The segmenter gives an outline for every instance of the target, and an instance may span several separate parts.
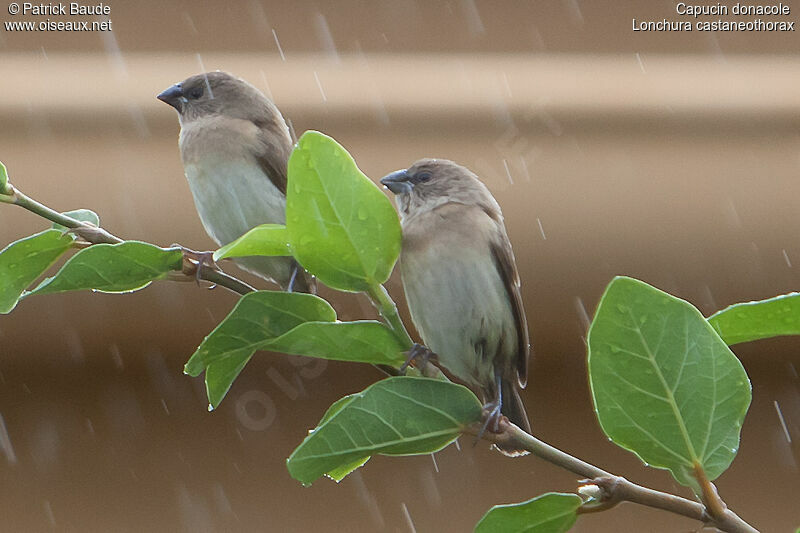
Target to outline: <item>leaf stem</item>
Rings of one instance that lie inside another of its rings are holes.
[[[581,484],[598,486],[602,492],[601,504],[587,507],[584,511],[589,512],[612,507],[617,503],[625,501],[663,510],[697,520],[727,533],[758,533],[758,531],[722,504],[714,513],[702,504],[671,494],[654,490],[631,482],[624,478],[613,474],[562,451],[527,433],[515,425],[504,419],[500,421],[500,433],[485,432],[481,437],[505,448],[525,450],[555,465],[586,478]],[[482,424],[478,423],[468,429],[466,433],[477,435],[481,432]]]
[[[123,240],[103,229],[60,213],[31,198],[18,190],[8,183],[5,190],[0,196],[0,202],[16,205],[53,222],[68,228],[83,239],[92,244],[117,244],[123,242]],[[185,258],[184,262],[189,261],[191,265],[197,272],[197,276],[178,271],[174,271],[167,279],[173,281],[179,281],[184,282],[199,279],[224,287],[239,294],[246,294],[255,290],[252,286],[236,278],[216,269],[189,259]]]
[[[378,311],[381,317],[402,343],[409,349],[413,346],[413,342],[400,317],[395,303],[382,284],[370,285],[367,295]]]

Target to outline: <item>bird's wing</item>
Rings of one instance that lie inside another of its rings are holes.
[[[527,383],[528,360],[530,351],[528,327],[522,301],[519,276],[510,242],[501,221],[497,229],[499,234],[491,240],[490,246],[497,267],[505,286],[511,304],[516,325],[518,346],[516,363],[520,388],[524,388]]]
[[[269,126],[262,124],[255,124],[259,127],[258,134],[259,145],[261,149],[254,154],[257,163],[273,184],[282,194],[286,195],[287,181],[287,165],[289,154],[291,150],[291,143],[287,134],[284,140],[282,135],[277,135]]]

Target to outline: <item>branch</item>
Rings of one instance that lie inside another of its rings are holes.
[[[525,450],[553,464],[585,478],[582,485],[595,485],[600,488],[600,503],[579,508],[578,513],[592,512],[606,509],[625,501],[663,510],[694,519],[728,533],[757,533],[759,532],[723,505],[711,514],[704,505],[675,495],[658,491],[633,483],[622,477],[613,474],[564,452],[534,437],[503,418],[500,423],[499,433],[484,432],[482,437],[505,448]],[[479,423],[467,429],[467,433],[479,436],[483,425]]]
[[[92,244],[118,244],[124,240],[101,228],[75,219],[58,212],[40,203],[17,190],[9,183],[0,195],[0,202],[7,203],[19,206],[50,221],[66,227],[86,241]],[[178,281],[182,282],[200,280],[207,281],[215,285],[219,285],[239,294],[243,295],[256,290],[248,284],[215,268],[202,264],[197,261],[184,256],[184,271],[174,271],[167,279],[171,281]]]

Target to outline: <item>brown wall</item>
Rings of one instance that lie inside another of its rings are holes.
[[[425,155],[452,158],[480,172],[502,206],[517,258],[536,356],[525,397],[537,436],[639,482],[686,494],[663,472],[646,470],[636,458],[605,440],[594,418],[586,384],[583,330],[606,284],[616,274],[632,275],[689,300],[707,314],[735,302],[768,297],[800,288],[796,198],[800,197],[800,70],[796,34],[632,34],[631,18],[674,18],[672,2],[253,2],[236,3],[112,2],[113,34],[0,34],[0,155],[17,187],[56,209],[94,208],[110,231],[125,237],[208,248],[180,167],[175,114],[153,96],[201,67],[229,69],[269,91],[299,131],[317,128],[339,139],[373,179]],[[0,411],[9,441],[0,444],[0,516],[13,530],[293,530],[410,531],[467,530],[493,504],[523,500],[547,490],[575,490],[575,478],[535,458],[509,460],[464,439],[435,457],[377,458],[339,485],[324,479],[305,489],[289,478],[283,461],[334,399],[361,389],[379,377],[372,369],[336,363],[297,366],[283,356],[263,353],[251,362],[216,413],[207,414],[202,381],[182,376],[182,364],[236,300],[222,290],[164,283],[128,296],[77,294],[32,298],[0,321]],[[754,398],[737,460],[717,485],[734,510],[766,532],[800,526],[797,509],[800,414],[798,339],[788,338],[735,347],[753,381]],[[697,523],[629,505],[579,521],[575,531],[689,531]],[[33,214],[0,206],[0,245],[43,227]],[[329,294],[343,318],[371,317],[371,310],[354,297]],[[775,401],[786,418],[791,444],[780,426]],[[279,35],[286,61],[278,56],[271,29]],[[401,288],[395,280],[389,290],[401,301]]]

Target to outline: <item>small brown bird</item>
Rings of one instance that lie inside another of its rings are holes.
[[[459,379],[483,394],[496,430],[500,414],[527,431],[531,428],[518,390],[526,386],[529,349],[528,329],[520,293],[520,283],[510,242],[507,235],[499,205],[486,187],[473,172],[449,160],[437,159],[421,159],[407,169],[393,172],[380,181],[395,194],[403,230],[403,241],[400,264],[403,285],[412,319],[427,347],[436,354],[443,366]]]
[[[209,236],[220,246],[233,241],[257,225],[271,223],[284,225],[288,160],[293,144],[286,123],[276,106],[251,84],[226,72],[217,71],[194,75],[160,93],[157,97],[177,110],[181,127],[179,145],[185,173],[201,220]],[[279,285],[285,290],[310,292],[310,283],[303,269],[290,257],[246,257],[235,259],[236,263],[246,270]]]

